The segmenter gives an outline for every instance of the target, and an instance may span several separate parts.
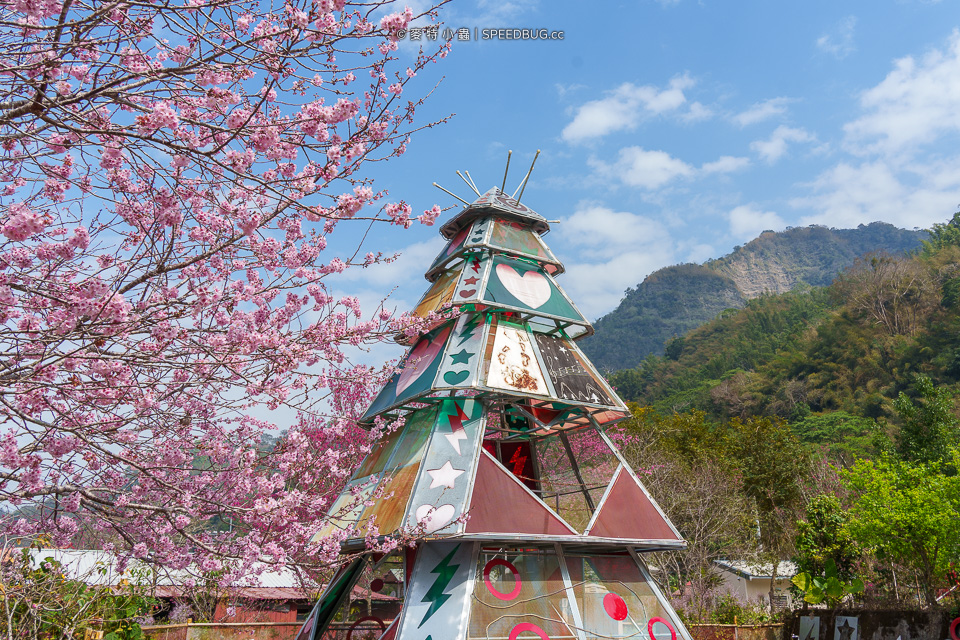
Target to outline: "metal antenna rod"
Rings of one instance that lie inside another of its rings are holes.
[[[432,183],[432,184],[443,191],[464,203],[464,204],[469,205],[469,202],[461,198],[450,191],[444,188],[435,182]]]
[[[470,180],[471,184],[476,192],[479,194],[480,193],[475,183],[469,173],[470,172],[465,170],[464,172],[469,180]]]
[[[461,173],[460,171],[456,171],[457,175],[472,189],[473,189],[478,196],[481,196],[480,192],[476,189],[476,187],[469,182]]]
[[[518,187],[518,190],[520,190],[520,195],[516,199],[518,203],[522,197],[525,186],[530,175],[533,169],[541,150],[538,149],[532,162],[531,166],[526,175],[521,183]],[[517,191],[514,191],[514,196],[516,195]]]
[[[503,182],[500,190],[502,194],[505,188],[505,184],[509,167],[511,155],[512,155],[512,150],[508,150],[508,155],[505,170]]]

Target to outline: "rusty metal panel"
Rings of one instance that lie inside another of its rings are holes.
[[[530,336],[523,325],[502,321],[497,324],[486,382],[487,387],[517,391],[544,396],[549,394],[542,370],[536,357]]]
[[[469,510],[470,518],[465,529],[465,533],[480,533],[499,532],[538,535],[553,535],[570,536],[578,533],[573,529],[541,501],[518,479],[501,466],[487,451],[481,450],[477,474]]]
[[[599,507],[592,523],[586,534],[592,536],[638,540],[678,540],[677,535],[661,513],[637,482],[620,466]]]

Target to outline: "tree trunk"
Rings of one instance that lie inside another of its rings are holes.
[[[769,596],[770,611],[771,615],[775,614],[775,607],[774,600],[776,579],[778,574],[779,561],[775,560],[772,563],[771,579],[770,583]]]

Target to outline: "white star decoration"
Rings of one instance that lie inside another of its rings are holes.
[[[454,469],[450,461],[447,461],[441,468],[432,470],[427,470],[427,473],[431,475],[432,481],[430,488],[436,488],[442,486],[453,489],[455,484],[455,479],[466,471]]]

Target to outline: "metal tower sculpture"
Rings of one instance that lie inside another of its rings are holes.
[[[641,553],[684,547],[683,541],[603,430],[629,414],[627,408],[574,343],[593,329],[554,279],[564,268],[540,237],[550,229],[547,220],[496,187],[479,196],[439,230],[448,243],[425,273],[430,286],[414,311],[422,317],[452,307],[460,314],[438,322],[414,340],[400,366],[361,419],[405,417],[403,426],[383,438],[363,462],[331,510],[325,534],[346,530],[343,553],[361,555],[339,570],[301,630],[297,640],[378,638],[382,640],[595,640],[628,639],[673,640],[690,637],[651,578]],[[385,555],[363,554],[366,538],[413,531],[419,545]]]

